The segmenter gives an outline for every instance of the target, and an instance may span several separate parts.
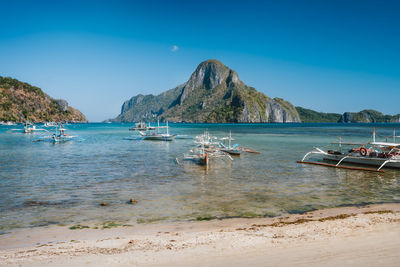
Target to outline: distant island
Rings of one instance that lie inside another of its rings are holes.
[[[68,101],[61,99],[54,99],[47,95],[39,88],[12,78],[0,76],[0,121],[26,122],[24,121],[41,122],[52,121],[57,122],[61,121],[72,122],[87,122],[86,117],[78,110],[68,105]]]
[[[295,107],[299,114],[302,122],[311,123],[319,123],[323,122],[328,123],[386,123],[400,123],[400,114],[394,115],[385,115],[379,111],[373,110],[363,110],[359,112],[346,112],[342,114],[334,113],[324,113],[311,110],[300,107]]]

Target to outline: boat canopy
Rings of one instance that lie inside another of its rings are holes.
[[[368,144],[371,144],[369,145],[384,146],[396,147],[400,146],[400,143],[396,143],[382,142],[372,142]]]

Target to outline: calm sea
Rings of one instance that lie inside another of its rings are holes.
[[[182,221],[211,218],[274,216],[336,206],[400,201],[400,171],[388,170],[383,174],[296,164],[298,160],[315,146],[324,146],[342,136],[342,141],[364,142],[369,140],[374,125],[380,137],[392,135],[395,128],[400,133],[399,124],[179,124],[170,124],[170,133],[195,136],[207,129],[213,136],[222,137],[231,131],[236,143],[242,146],[257,149],[261,154],[244,154],[231,162],[222,160],[213,163],[208,171],[201,167],[188,163],[180,165],[174,161],[193,146],[193,140],[188,139],[169,142],[157,142],[123,139],[134,134],[127,129],[133,124],[109,124],[93,123],[67,125],[70,134],[79,135],[79,140],[58,144],[43,142],[31,142],[42,134],[26,134],[9,131],[17,126],[0,126],[0,232],[7,232],[16,228],[43,226],[53,224],[88,224],[109,221],[126,224],[172,221]],[[126,202],[133,197],[139,202],[133,205]]]

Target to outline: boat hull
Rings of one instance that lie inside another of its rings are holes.
[[[191,161],[196,164],[199,165],[203,166],[207,166],[209,163],[209,156],[206,154],[203,154],[199,155],[185,155],[184,157],[184,161]]]
[[[144,140],[157,141],[173,141],[175,137],[176,136],[163,136],[155,135],[153,136],[144,136],[143,138]]]
[[[207,161],[206,157],[188,157],[183,159],[185,160],[183,161],[190,161],[198,165],[202,165],[203,166],[207,165]]]
[[[220,150],[231,155],[238,156],[242,155],[241,154],[241,151],[236,149],[222,149]]]
[[[379,167],[386,161],[390,159],[386,158],[379,158],[361,157],[351,156],[346,158],[341,162],[356,164],[361,165],[365,165]],[[345,156],[341,155],[332,155],[328,154],[330,155],[324,155],[323,159],[325,160],[338,162],[339,161]],[[393,168],[400,169],[400,160],[397,162],[389,162],[384,165],[384,168]]]
[[[67,142],[72,140],[74,138],[62,137],[53,137],[53,142],[56,143]]]

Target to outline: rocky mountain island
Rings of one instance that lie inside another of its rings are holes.
[[[309,123],[371,123],[400,123],[400,114],[394,115],[385,115],[379,111],[373,110],[363,110],[359,112],[346,112],[342,114],[334,113],[325,113],[303,108],[301,107],[296,107],[299,114],[302,122]]]
[[[382,113],[378,111],[374,110],[363,110],[359,112],[346,112],[340,117],[338,122],[343,123],[375,123],[379,122],[386,123],[399,123],[400,121],[400,114],[394,115],[395,116],[389,115],[385,115]]]
[[[24,122],[28,120],[34,122],[57,121],[80,122],[87,122],[86,117],[79,111],[68,105],[67,101],[62,99],[54,99],[47,95],[38,87],[7,77],[0,76],[0,121],[5,121]]]
[[[152,95],[137,95],[128,100],[123,103],[120,115],[109,121],[120,122],[126,122],[168,120],[174,122],[206,122],[215,123],[238,122],[242,123],[275,122],[301,122],[300,117],[295,107],[290,103],[280,98],[271,98],[242,82],[236,72],[217,60],[208,60],[201,63],[193,73],[187,82],[156,96]]]

